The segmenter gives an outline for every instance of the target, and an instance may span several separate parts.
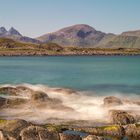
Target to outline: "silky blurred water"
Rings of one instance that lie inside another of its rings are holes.
[[[140,94],[140,56],[72,56],[68,57],[68,56],[61,57],[55,56],[57,57],[0,57],[0,84],[18,84],[25,83],[36,84],[40,84],[47,85],[53,87],[63,87],[77,89],[79,90],[92,91],[99,94],[104,94],[114,92],[112,93],[135,94]]]

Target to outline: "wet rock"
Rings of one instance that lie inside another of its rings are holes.
[[[56,98],[49,98],[47,94],[43,92],[37,91],[32,94],[30,99],[32,103],[33,106],[34,104],[34,107],[41,108],[51,109],[58,110],[73,111],[73,109],[64,105],[63,104],[61,100]]]
[[[49,97],[48,96],[46,93],[39,91],[34,92],[31,96],[31,101],[36,102],[42,102],[47,101]]]
[[[1,87],[0,90],[0,95],[5,95],[14,96],[15,94],[15,96],[19,94],[17,93],[21,92],[17,89],[13,87]]]
[[[9,97],[5,97],[4,99],[4,97],[0,97],[0,108],[10,108],[17,107],[21,104],[27,103],[25,102],[28,100],[25,99],[19,98],[13,97],[15,98],[10,97],[9,99]]]
[[[76,91],[72,89],[60,88],[53,88],[53,91],[56,92],[68,95],[74,94],[78,94],[77,93]]]
[[[47,130],[47,129],[37,126],[30,126],[26,128],[21,131],[20,136],[22,140],[59,140],[59,134],[56,132],[52,132]]]
[[[111,110],[109,111],[110,117],[110,121],[114,124],[121,124],[119,125],[131,124],[135,123],[135,118],[127,112],[126,111],[118,110]]]
[[[6,99],[2,97],[0,97],[0,108],[4,106],[6,103]]]
[[[88,136],[82,139],[83,140],[106,140],[102,137],[101,137],[93,135],[88,135]]]
[[[82,139],[79,135],[67,134],[61,133],[59,134],[60,136],[60,140],[82,140]]]
[[[113,106],[122,105],[123,104],[121,100],[121,99],[118,98],[113,96],[108,96],[110,97],[105,97],[104,100],[104,106]]]

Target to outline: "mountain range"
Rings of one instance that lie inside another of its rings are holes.
[[[55,32],[49,33],[46,34],[36,38],[32,38],[24,36],[21,34],[15,29],[13,27],[9,30],[8,31],[3,27],[0,28],[0,38],[9,38],[17,41],[35,43],[39,44],[51,42],[56,43],[60,45],[66,47],[64,46],[70,47],[68,46],[77,47],[88,47],[113,48],[140,48],[140,30],[124,32],[118,35],[111,33],[107,33],[100,31],[99,31],[88,25],[82,24],[78,24],[76,25],[70,26],[59,30]]]

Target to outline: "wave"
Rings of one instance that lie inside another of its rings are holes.
[[[26,84],[20,84],[14,85],[12,84],[0,85],[0,98],[4,98],[4,99],[8,100],[9,104],[7,105],[3,105],[0,109],[0,116],[7,119],[18,119],[24,119],[29,121],[33,121],[39,123],[45,123],[53,121],[51,120],[60,121],[80,120],[109,123],[108,117],[108,114],[109,110],[123,110],[130,111],[136,115],[140,115],[140,106],[138,103],[140,96],[138,95],[125,95],[121,93],[118,92],[109,94],[104,96],[100,96],[92,91],[80,91],[58,87],[50,87],[46,85],[40,85],[42,84],[35,85],[24,83]],[[104,103],[104,98],[107,96],[114,96],[114,95],[118,98],[122,100],[123,104],[119,105],[111,106],[105,106]],[[16,100],[13,99],[18,99]]]

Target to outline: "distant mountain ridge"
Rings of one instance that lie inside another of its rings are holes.
[[[29,37],[23,36],[14,28],[12,26],[8,31],[4,28],[6,27],[0,27],[0,38],[7,38],[12,39],[18,41],[24,42],[35,43],[39,43],[39,41],[35,39]]]
[[[36,38],[32,38],[24,36],[22,36],[22,34],[12,27],[8,32],[4,27],[1,27],[0,30],[0,38],[9,38],[14,40],[17,41],[25,42],[34,43],[40,44],[52,42],[52,43],[56,43],[59,45],[66,47],[90,47],[97,48],[95,47],[106,48],[140,48],[140,30],[123,32],[122,34],[116,35],[111,33],[107,33],[100,31],[99,31],[88,25],[84,24],[78,24],[76,25],[75,25],[63,28],[55,32],[49,33],[46,34]]]
[[[96,30],[92,27],[88,25],[83,24],[80,24],[76,25],[68,27],[61,29],[58,31],[44,35],[38,38],[37,39],[43,42],[54,42],[60,44],[58,45],[67,46],[73,46],[84,47],[88,46],[89,47],[97,45],[102,38],[106,35],[106,33],[99,31]]]

